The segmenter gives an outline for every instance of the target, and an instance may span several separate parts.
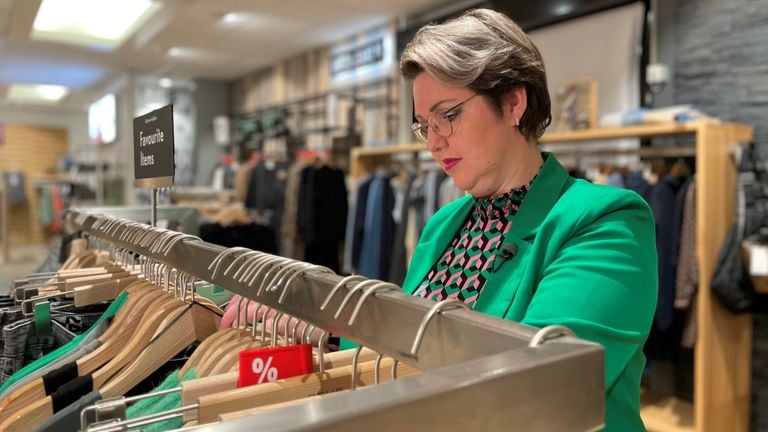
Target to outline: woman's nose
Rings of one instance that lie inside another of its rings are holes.
[[[427,150],[434,153],[440,150],[444,147],[446,142],[445,137],[441,136],[433,131],[429,131],[431,132],[427,136],[427,140],[426,147],[427,145]]]

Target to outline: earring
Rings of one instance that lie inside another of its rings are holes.
[[[519,118],[515,118],[515,126],[518,127],[519,127],[520,121],[520,119]]]

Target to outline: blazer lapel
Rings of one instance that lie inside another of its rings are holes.
[[[473,207],[473,201],[471,196],[465,196],[457,206],[457,210],[453,212],[441,212],[432,217],[429,225],[430,231],[423,234],[415,250],[403,286],[404,292],[412,295],[444,252],[466,220]]]
[[[475,310],[498,317],[506,317],[516,297],[521,283],[530,269],[534,253],[533,241],[540,225],[546,217],[563,192],[569,178],[567,171],[562,167],[553,155],[544,152],[545,163],[513,219],[511,227],[499,252],[503,251],[505,246],[514,252],[511,257],[498,256],[493,271],[489,276],[486,285],[475,306]],[[517,320],[521,318],[513,316],[508,318]]]
[[[510,230],[523,239],[527,238],[534,234],[539,226],[549,213],[552,208],[562,194],[569,177],[568,173],[551,153],[543,152],[545,161],[539,174],[521,205],[517,213],[513,219],[512,226]]]

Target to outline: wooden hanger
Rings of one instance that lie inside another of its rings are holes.
[[[214,312],[209,305],[205,306],[199,303],[186,305],[179,311],[180,315],[173,313],[159,326],[162,330],[158,332],[152,344],[146,347],[130,365],[100,389],[103,398],[107,398],[121,396],[168,361],[179,352],[195,341],[202,342],[209,336],[217,331],[220,318],[223,313],[220,309]]]
[[[142,315],[152,308],[152,302],[163,301],[170,301],[169,297],[161,299],[162,291],[152,284],[141,281],[128,288],[128,299],[115,317],[111,325],[100,338],[102,345],[96,350],[83,357],[76,362],[79,376],[84,376],[94,371],[114,358],[120,350],[125,349],[128,336],[138,331],[135,323],[142,322]],[[25,407],[37,401],[46,401],[46,396],[43,380],[41,378],[31,382],[13,393],[3,401],[3,406],[0,412],[0,423]],[[158,308],[160,303],[156,303]]]
[[[218,416],[225,413],[245,410],[271,404],[285,402],[312,395],[318,395],[334,392],[351,388],[352,372],[352,366],[345,366],[340,368],[329,369],[322,375],[318,372],[268,383],[261,384],[204,396],[198,397],[197,420],[200,424],[213,422],[218,420]],[[374,361],[362,363],[358,367],[356,382],[358,386],[373,385],[375,380],[374,371]],[[417,369],[401,363],[398,367],[398,376],[407,376],[419,373]],[[388,358],[381,361],[381,370],[385,371],[392,367],[393,360]],[[385,382],[388,378],[389,374],[381,373],[381,382]]]
[[[79,375],[84,375],[93,371],[96,367],[106,363],[106,360],[99,360],[95,363],[88,363],[88,359],[101,354],[105,358],[112,358],[119,348],[123,346],[125,339],[119,339],[134,329],[135,325],[123,326],[124,321],[131,322],[129,317],[140,318],[135,314],[131,315],[133,305],[139,305],[137,310],[144,311],[148,301],[160,295],[161,291],[156,288],[150,288],[151,284],[145,281],[141,280],[129,285],[126,289],[128,293],[128,299],[113,319],[112,323],[99,338],[102,343],[100,349],[78,360]],[[45,388],[41,377],[18,389],[6,397],[0,404],[0,423],[4,420],[23,407],[46,397]],[[107,350],[106,353],[99,350]]]
[[[114,359],[103,368],[96,372],[93,377],[94,388],[98,388],[104,399],[122,395],[133,387],[187,346],[196,340],[202,341],[206,336],[215,332],[218,326],[219,315],[211,311],[210,306],[204,306],[199,303],[187,304],[174,299],[170,304],[166,304],[162,310],[152,313],[152,318],[160,318],[160,323],[152,322],[150,335],[158,336],[151,344],[138,347],[136,351],[131,343]],[[51,397],[47,397],[19,411],[17,415],[0,424],[0,430],[11,432],[16,431],[27,431],[38,427],[54,415]],[[114,377],[111,376],[118,371],[110,369],[116,365],[125,366],[124,360],[129,350],[133,355],[132,361]],[[142,327],[146,327],[142,322]]]
[[[143,349],[166,318],[174,312],[184,307],[183,303],[174,300],[170,294],[164,293],[152,303],[140,321],[131,321],[140,323],[137,330],[134,325],[125,324],[134,328],[130,341],[117,346],[122,349],[104,366],[93,373],[93,389],[100,389],[111,377],[132,360]],[[0,424],[0,430],[11,432],[32,430],[38,427],[53,416],[53,403],[51,397],[47,396],[21,408]],[[180,349],[169,355],[175,355]],[[78,369],[81,364],[78,360]],[[98,350],[102,356],[103,351]]]
[[[199,378],[187,381],[181,383],[182,391],[182,404],[184,406],[196,403],[200,397],[238,389],[239,371],[233,371],[228,373]],[[326,371],[351,365],[355,349],[324,354],[324,363]],[[378,354],[370,349],[364,348],[359,355],[359,362],[366,362],[375,360]],[[189,413],[184,415],[185,421],[190,421],[196,418],[196,414]]]

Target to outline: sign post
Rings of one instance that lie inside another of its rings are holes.
[[[157,194],[158,188],[169,187],[173,186],[174,172],[174,143],[173,120],[173,105],[167,105],[163,107],[138,117],[134,118],[133,125],[134,149],[135,187],[147,188],[151,189],[151,225],[156,227],[157,217]]]

